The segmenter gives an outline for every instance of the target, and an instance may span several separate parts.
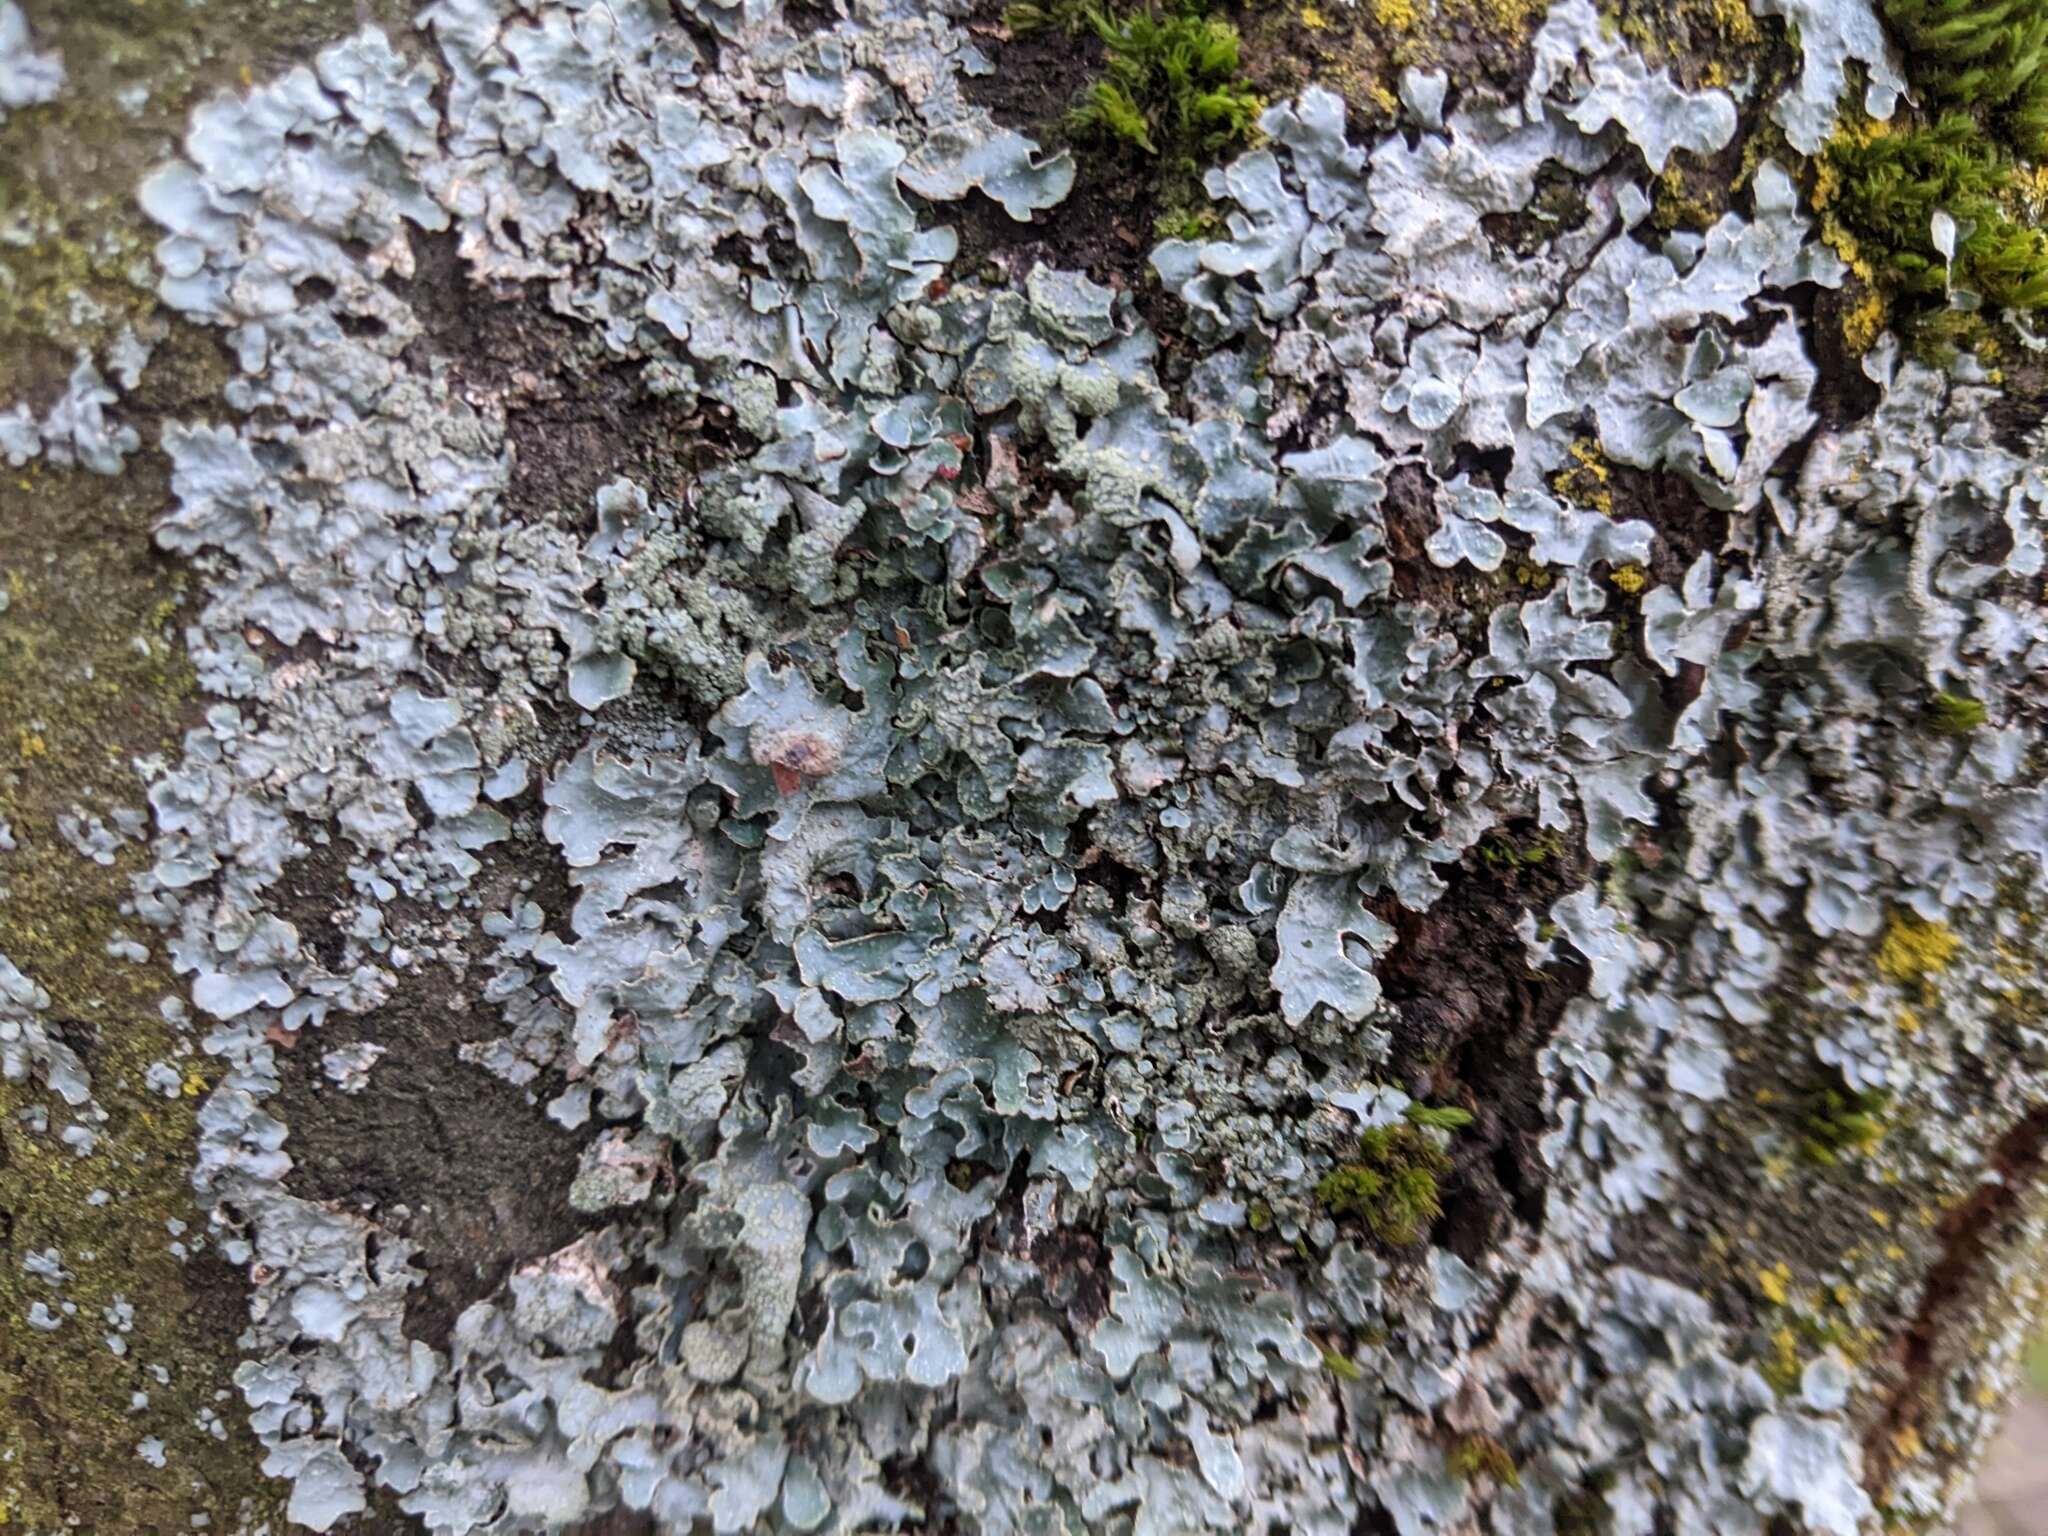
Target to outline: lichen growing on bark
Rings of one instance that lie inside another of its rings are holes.
[[[2048,823],[2027,696],[2044,638],[2041,444],[1974,356],[1936,367],[1876,337],[1855,379],[1823,376],[1815,299],[1845,279],[1801,191],[1856,69],[1879,116],[1897,84],[1877,16],[1856,0],[1765,8],[1797,22],[1805,66],[1734,198],[1656,218],[1661,178],[1733,154],[1763,103],[1692,59],[1648,58],[1583,0],[1500,24],[1528,53],[1509,80],[1406,70],[1372,122],[1312,83],[1261,114],[1258,145],[1206,173],[1219,218],[1157,245],[1144,294],[1023,253],[1078,171],[977,104],[1002,42],[959,7],[859,0],[824,18],[764,0],[434,0],[411,30],[364,26],[198,105],[176,155],[136,176],[162,306],[225,343],[231,375],[167,413],[146,410],[145,326],[83,328],[67,385],[0,416],[26,473],[169,474],[155,542],[182,563],[188,601],[141,636],[148,665],[173,617],[189,668],[146,715],[162,741],[114,766],[149,822],[108,798],[48,812],[65,859],[122,891],[119,984],[156,1011],[120,1035],[147,1092],[189,1106],[205,1242],[248,1277],[240,1403],[296,1525],[342,1531],[383,1499],[434,1532],[563,1530],[620,1511],[667,1530],[1318,1531],[1850,1531],[1940,1522],[2017,1354],[2018,1311],[1990,1305],[2038,1238],[2048,1079],[2035,1017],[2035,905]],[[51,1029],[97,969],[24,931],[1,1018],[39,1159],[164,1155],[93,1100],[125,1085]],[[421,1167],[334,1157],[335,1126],[382,1125],[454,1148],[484,1086],[534,1119],[529,1191],[478,1176],[479,1209],[433,1213]],[[47,1242],[24,1258],[26,1328],[64,1341],[73,1265]],[[27,717],[27,763],[77,750]],[[145,1418],[141,1465],[177,1449]]]

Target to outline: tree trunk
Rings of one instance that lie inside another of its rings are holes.
[[[1944,1529],[2013,1386],[2041,1304],[2048,1077],[2043,931],[2044,379],[2030,314],[2048,302],[2026,18],[1897,2],[1500,6],[981,6],[901,0],[204,0],[0,0],[0,716],[0,1522],[33,1531],[795,1532],[1830,1533]]]

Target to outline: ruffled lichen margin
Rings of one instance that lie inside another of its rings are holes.
[[[11,291],[84,297],[35,316],[77,353],[0,417],[40,537],[10,547],[10,766],[0,1044],[10,1095],[9,1372],[92,1352],[177,1380],[65,1454],[170,1491],[103,1520],[263,1519],[235,1459],[287,1482],[291,1522],[336,1531],[396,1508],[435,1532],[561,1530],[624,1509],[665,1530],[1812,1532],[1939,1528],[2010,1383],[2037,1296],[2048,1114],[2039,935],[2043,461],[2036,413],[1977,357],[1926,361],[1885,340],[1846,363],[1820,317],[1844,276],[1801,191],[1840,110],[1889,115],[1905,82],[1861,4],[1789,5],[1804,57],[1776,100],[1644,57],[1580,0],[1541,13],[1513,90],[1409,68],[1379,119],[1312,84],[1265,114],[1262,146],[1210,174],[1215,237],[1160,244],[1147,304],[1049,260],[958,263],[954,217],[1027,223],[1069,195],[1077,168],[976,104],[1003,40],[951,8],[862,0],[836,21],[767,4],[441,0],[257,69],[192,112],[178,153],[133,173],[150,266],[95,243]],[[448,1185],[379,1178],[405,1148],[333,1149],[349,1125],[461,1148],[506,1083],[532,1115],[530,1161],[477,1171],[478,1209],[434,1210]],[[0,90],[11,139],[82,89],[85,51],[0,3]],[[209,1395],[193,1268],[211,1256],[248,1278],[235,1401]],[[1666,172],[1736,152],[1742,185],[1686,226],[1657,215]],[[5,1470],[25,1526],[51,1529],[77,1509],[17,1452]],[[89,96],[138,118],[183,92],[166,65],[160,96]],[[36,497],[106,508],[88,540]]]

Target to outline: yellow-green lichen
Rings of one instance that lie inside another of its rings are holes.
[[[1567,446],[1574,465],[1552,476],[1552,487],[1562,496],[1580,506],[1609,515],[1613,511],[1612,468],[1596,440],[1582,435]]]
[[[1892,918],[1879,945],[1875,958],[1878,971],[1888,981],[1902,984],[1922,981],[1947,969],[1961,946],[1961,940],[1945,922],[1922,920],[1909,913],[1898,913]]]

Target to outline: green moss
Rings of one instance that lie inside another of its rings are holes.
[[[1652,184],[1651,224],[1665,234],[1682,229],[1704,231],[1715,223],[1725,209],[1731,188],[1726,175],[1716,175],[1713,167],[1674,161]]]
[[[1608,903],[1620,910],[1629,910],[1633,899],[1632,893],[1635,880],[1641,870],[1641,862],[1633,850],[1625,847],[1618,850],[1602,882],[1603,893]]]
[[[1470,1126],[1475,1118],[1471,1112],[1456,1106],[1432,1106],[1412,1103],[1404,1113],[1409,1123],[1421,1127],[1455,1132]]]
[[[1346,1357],[1333,1351],[1326,1349],[1321,1352],[1322,1362],[1325,1368],[1335,1375],[1347,1381],[1357,1381],[1363,1378],[1364,1373],[1361,1367]]]
[[[1421,1110],[1422,1122],[1367,1129],[1360,1140],[1357,1161],[1334,1168],[1319,1181],[1314,1192],[1318,1204],[1336,1219],[1357,1221],[1376,1239],[1398,1247],[1420,1242],[1441,1212],[1440,1181],[1451,1172],[1451,1163],[1438,1138],[1439,1132],[1457,1129],[1472,1118],[1464,1111],[1411,1105],[1411,1119]]]
[[[2020,153],[2037,160],[2048,147],[2048,25],[2048,3],[2037,0],[1886,0],[1883,15],[1900,42],[1914,85],[1921,94],[1945,106],[1981,110]]]
[[[1988,714],[1985,704],[1978,700],[1947,692],[1937,692],[1931,698],[1925,711],[1928,727],[1941,734],[1960,736],[1971,733],[1986,722]]]
[[[1207,165],[1253,142],[1263,101],[1243,76],[1239,33],[1230,23],[1210,16],[1207,0],[1170,0],[1163,9],[1151,4],[1126,10],[1108,10],[1067,0],[1048,0],[1042,4],[1013,4],[1004,17],[1015,32],[1047,30],[1092,34],[1103,47],[1103,68],[1067,116],[1067,131],[1078,144],[1141,158],[1157,188],[1159,213],[1155,235],[1195,238],[1212,230],[1214,218],[1200,180]]]
[[[1512,1456],[1498,1439],[1486,1434],[1472,1434],[1464,1437],[1455,1445],[1446,1458],[1446,1468],[1454,1477],[1469,1483],[1485,1479],[1510,1488],[1520,1487],[1520,1477]]]
[[[1949,111],[1927,124],[1895,131],[1840,134],[1825,151],[1826,172],[1820,197],[1829,216],[1847,233],[1860,266],[1908,313],[1946,308],[1951,287],[1975,294],[1988,308],[2033,311],[2048,305],[2048,238],[2034,225],[2032,183],[2012,157],[1967,114]],[[1956,221],[1953,268],[1935,245],[1934,225],[1938,212]]]
[[[1885,1117],[1893,1098],[1887,1090],[1851,1090],[1831,1088],[1823,1091],[1805,1118],[1802,1150],[1811,1161],[1827,1166],[1871,1152],[1882,1142],[1887,1130]]]
[[[1123,141],[1161,159],[1171,174],[1189,174],[1213,158],[1251,141],[1263,103],[1240,78],[1240,39],[1232,24],[1209,17],[1201,0],[1185,0],[1161,16],[1149,8],[1113,13],[1090,9],[1087,20],[1105,48],[1104,73],[1074,112],[1073,125],[1079,136],[1100,135]]]
[[[1049,0],[1043,4],[1022,0],[1006,7],[1002,14],[1003,23],[1011,32],[1020,35],[1051,31],[1078,37],[1089,29],[1089,18],[1093,7],[1088,0]]]
[[[1164,211],[1155,219],[1154,232],[1156,239],[1204,240],[1215,236],[1222,226],[1213,207],[1205,203],[1198,206],[1177,206]]]
[[[1899,124],[1847,124],[1824,153],[1814,196],[1835,240],[1875,292],[1858,311],[1858,339],[1886,309],[1924,352],[1944,354],[1997,341],[1990,319],[2000,311],[2033,312],[2048,306],[2048,236],[2040,230],[2043,183],[2030,167],[2048,152],[2048,43],[2048,0],[1884,0],[1884,16],[1900,44],[1916,100],[1927,104],[1931,117]],[[1954,220],[1953,261],[1937,247],[1933,226],[1942,219]]]
[[[172,739],[190,682],[157,622],[171,577],[147,578],[84,539],[67,554],[62,578],[47,570],[24,584],[0,624],[0,708],[32,722],[42,751],[0,773],[0,802],[21,840],[1,870],[0,949],[51,994],[49,1014],[81,1048],[104,1120],[98,1153],[81,1160],[52,1133],[30,1134],[18,1115],[46,1097],[39,1084],[0,1084],[0,1199],[14,1250],[57,1247],[73,1275],[60,1294],[79,1308],[55,1333],[0,1328],[0,1507],[27,1529],[182,1530],[197,1513],[231,1529],[244,1511],[266,1513],[272,1501],[230,1379],[243,1301],[238,1277],[213,1260],[180,1262],[167,1224],[206,1230],[189,1188],[197,1110],[209,1076],[156,1006],[179,986],[161,960],[140,966],[106,954],[129,877],[148,855],[131,846],[107,869],[80,858],[58,837],[54,819],[72,804],[135,803],[140,794],[125,759]],[[104,494],[84,475],[46,477],[48,504],[0,494],[0,504],[55,532],[82,495]],[[0,1316],[19,1319],[34,1301],[61,1299],[15,1265],[0,1267]],[[136,1309],[124,1356],[107,1347],[102,1310],[124,1299]],[[152,1062],[169,1061],[185,1074],[184,1092],[168,1099],[146,1086]],[[135,1445],[147,1434],[164,1441],[168,1465],[158,1470],[136,1458]],[[218,1413],[230,1433],[217,1441],[198,1416]],[[22,552],[24,527],[14,522],[9,554]]]
[[[1561,839],[1555,833],[1539,832],[1531,836],[1518,839],[1505,833],[1487,837],[1477,845],[1476,852],[1481,864],[1492,872],[1505,873],[1541,865],[1561,856],[1564,850]]]

